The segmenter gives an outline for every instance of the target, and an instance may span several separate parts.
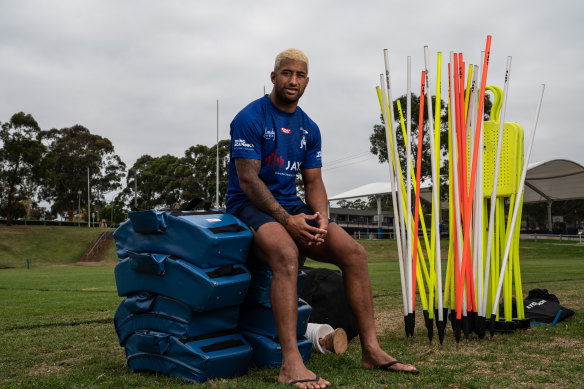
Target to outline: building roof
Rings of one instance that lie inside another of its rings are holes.
[[[354,188],[350,190],[328,198],[329,201],[335,201],[372,196],[378,196],[391,195],[392,190],[389,182],[376,182]],[[432,203],[432,194],[430,185],[426,187],[422,186],[421,195],[422,200]],[[442,201],[442,208],[448,208],[448,201]],[[414,196],[414,192],[412,192],[412,196]]]
[[[357,187],[347,191],[339,194],[335,196],[329,197],[329,201],[345,200],[349,199],[366,197],[372,195],[386,195],[391,194],[391,186],[389,182],[376,182]]]
[[[526,177],[524,196],[524,203],[563,200],[584,199],[584,167],[576,162],[562,159],[556,159],[554,160],[534,163],[529,165]],[[366,197],[380,195],[387,195],[391,194],[391,186],[389,182],[376,182],[360,186],[328,198],[329,201],[334,201]],[[421,196],[427,201],[431,201],[431,194],[430,187],[422,187]],[[443,202],[442,207],[448,207],[448,203]]]
[[[584,199],[584,167],[576,162],[562,159],[556,159],[548,161],[530,164],[527,172],[526,179],[524,197],[524,203],[549,201],[581,199]]]

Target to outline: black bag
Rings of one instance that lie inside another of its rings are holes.
[[[328,324],[335,328],[343,328],[346,332],[347,336],[349,340],[356,336],[358,332],[357,322],[346,301],[342,275],[339,271],[323,268],[303,268],[302,270],[307,274],[300,297],[304,300],[313,308],[309,318],[309,323]]]
[[[555,295],[548,293],[548,289],[534,289],[529,291],[528,295],[524,300],[525,317],[529,319],[533,322],[546,323],[555,323],[563,320],[575,314],[573,311],[560,305],[558,299]]]

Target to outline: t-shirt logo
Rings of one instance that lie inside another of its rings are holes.
[[[241,148],[252,149],[255,147],[244,139],[235,139],[234,142],[234,148]]]
[[[272,130],[265,129],[264,134],[264,139],[269,140],[275,140],[275,132],[272,128]]]
[[[282,126],[281,131],[282,132],[286,134],[290,134],[291,132],[291,130],[289,129],[283,128]]]
[[[306,140],[304,135],[303,134],[300,144],[300,149],[304,148],[306,151]]]
[[[281,168],[284,164],[284,159],[280,156],[277,155],[277,150],[275,150],[272,154],[268,155],[264,160],[265,164],[269,166],[273,169],[277,167]]]

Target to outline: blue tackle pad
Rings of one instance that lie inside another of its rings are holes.
[[[129,336],[140,330],[151,330],[164,332],[180,338],[187,338],[199,336],[211,332],[237,329],[237,325],[239,309],[238,305],[211,311],[197,312],[182,302],[160,295],[152,294],[148,292],[140,292],[129,296],[121,302],[114,316],[114,323],[120,346],[124,346]]]
[[[273,274],[270,268],[264,265],[259,265],[255,264],[250,266],[251,280],[249,288],[245,300],[250,303],[254,303],[266,306],[271,308],[270,290]],[[297,294],[300,295],[303,287],[304,280],[307,274],[301,270],[298,272],[297,285]]]
[[[244,303],[241,307],[240,311],[238,328],[244,331],[253,332],[267,337],[273,339],[277,339],[278,335],[273,314],[271,307],[252,303]],[[298,299],[298,312],[297,329],[296,333],[301,336],[306,333],[309,317],[312,309],[308,303],[301,299]]]
[[[128,213],[130,220],[126,221],[114,232],[114,236],[118,257],[122,258],[128,250],[133,251],[170,254],[181,258],[202,268],[242,263],[246,261],[252,238],[252,233],[243,222],[231,215],[215,211],[200,211],[178,212],[148,210]]]
[[[243,303],[250,280],[250,275],[244,265],[231,265],[202,269],[188,262],[170,255],[142,253],[136,253],[130,251],[127,258],[121,259],[114,271],[119,296],[127,296],[143,291],[166,296],[184,303],[197,311],[214,310]]]
[[[281,346],[278,341],[252,332],[243,331],[242,333],[253,349],[253,353],[251,362],[258,367],[263,368],[273,368],[281,366],[282,362],[282,353]],[[305,365],[309,362],[312,349],[312,341],[300,335],[297,342],[299,351]]]
[[[181,339],[165,333],[154,331],[140,331],[129,337],[126,346],[127,368],[133,371],[149,370],[162,373],[192,381],[203,382],[209,379],[220,378],[230,378],[247,374],[252,354],[252,349],[244,337],[238,333],[223,334],[219,333],[211,334],[194,338]]]

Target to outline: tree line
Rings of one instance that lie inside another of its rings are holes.
[[[52,220],[61,217],[72,222],[76,216],[87,219],[88,201],[89,196],[91,211],[97,210],[100,217],[108,220],[113,216],[115,222],[126,220],[128,208],[179,207],[197,196],[216,203],[216,175],[217,145],[211,146],[198,145],[189,147],[182,157],[167,155],[156,157],[142,155],[129,169],[117,154],[111,141],[78,124],[60,129],[42,130],[32,115],[20,112],[13,115],[8,122],[0,123],[0,215],[9,226],[16,219]],[[220,170],[219,185],[219,203],[223,205],[226,188],[229,153],[229,140],[221,140],[218,145]],[[105,196],[111,193],[117,193],[113,201],[106,203]],[[51,204],[48,209],[39,204],[44,203]]]

